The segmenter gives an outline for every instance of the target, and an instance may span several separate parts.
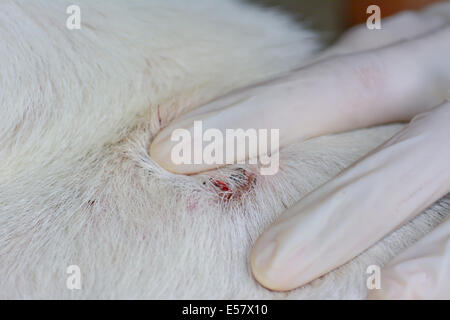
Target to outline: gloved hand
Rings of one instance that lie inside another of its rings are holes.
[[[178,128],[193,130],[193,121],[202,119],[204,129],[215,128],[223,132],[230,128],[280,128],[280,148],[292,142],[321,135],[397,121],[413,121],[395,136],[332,180],[311,193],[283,214],[255,243],[251,256],[251,265],[254,276],[265,287],[276,290],[290,290],[305,284],[345,263],[418,214],[434,202],[450,192],[450,101],[450,29],[450,3],[445,3],[416,14],[403,14],[383,21],[383,30],[371,31],[362,26],[349,31],[342,39],[305,66],[281,78],[233,93],[212,102],[180,118],[161,131],[151,145],[150,152],[153,159],[172,172],[190,174],[215,168],[215,165],[176,165],[171,162],[170,151],[175,143],[169,140],[171,133]],[[374,298],[450,298],[450,222],[448,221],[395,259],[382,271],[383,287]],[[249,157],[245,151],[238,155],[238,161]]]

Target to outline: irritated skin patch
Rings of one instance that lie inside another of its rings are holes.
[[[239,167],[235,172],[226,177],[221,178],[209,177],[207,181],[203,181],[203,186],[214,193],[215,195],[213,199],[219,202],[229,202],[234,200],[238,200],[245,194],[252,191],[256,185],[257,175]],[[191,213],[198,207],[198,198],[194,196],[187,199],[187,210]]]
[[[241,168],[236,170],[238,171],[230,175],[228,179],[231,182],[226,182],[220,179],[210,178],[211,183],[218,195],[221,199],[227,201],[241,197],[244,194],[250,191],[254,188],[256,181],[256,175]]]

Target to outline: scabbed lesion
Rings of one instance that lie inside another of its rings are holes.
[[[242,196],[252,192],[257,182],[257,174],[243,168],[237,168],[233,172],[226,176],[222,178],[216,177],[209,177],[208,182],[204,181],[202,184],[212,189],[217,195],[220,200],[226,202],[240,199]]]
[[[242,202],[243,198],[246,198],[254,194],[258,181],[259,174],[251,168],[234,167],[236,168],[228,168],[211,171],[192,176],[200,185],[199,193],[207,194],[209,199],[216,203],[219,203],[225,205]],[[195,196],[193,195],[188,204],[189,211],[192,211],[196,206]]]

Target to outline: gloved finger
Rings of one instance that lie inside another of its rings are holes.
[[[381,270],[381,289],[374,289],[369,292],[368,299],[450,299],[450,215],[445,221],[430,233],[395,258],[386,266]]]
[[[449,94],[450,64],[448,57],[450,50],[450,25],[438,31],[420,38],[371,51],[330,59],[299,70],[285,77],[234,93],[206,105],[176,120],[158,134],[150,146],[150,156],[162,166],[173,173],[191,174],[216,168],[229,162],[195,164],[194,162],[178,164],[172,161],[172,150],[179,142],[171,140],[172,133],[177,129],[183,128],[189,131],[190,136],[201,140],[191,144],[193,152],[195,143],[201,144],[202,135],[196,135],[194,131],[194,121],[202,121],[202,130],[213,129],[219,130],[225,137],[227,129],[280,129],[279,147],[283,147],[295,141],[330,133],[335,133],[395,121],[408,121],[415,115],[442,103]],[[256,156],[245,148],[238,150],[234,164]],[[219,141],[217,149],[222,148],[225,156],[225,141]],[[256,153],[261,156],[267,149]]]
[[[425,7],[422,11],[428,14],[433,15],[438,15],[442,17],[447,21],[450,21],[450,1],[446,0],[445,1],[437,2],[435,4]]]
[[[251,265],[254,276],[265,287],[276,290],[290,290],[305,284],[347,262],[381,239],[387,234],[414,217],[450,191],[450,102],[449,102],[415,118],[407,127],[382,146],[329,182],[307,196],[283,214],[255,243],[251,256]]]
[[[450,1],[429,6],[425,9],[418,11],[407,11],[382,19],[382,28],[378,30],[369,30],[365,24],[356,26],[347,31],[329,48],[325,50],[316,57],[314,61],[322,60],[329,57],[364,51],[378,48],[392,44],[396,42],[414,39],[441,28],[446,24],[450,23]]]

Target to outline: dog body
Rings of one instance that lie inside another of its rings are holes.
[[[234,166],[194,176],[174,175],[160,168],[148,155],[148,146],[157,132],[174,118],[232,90],[269,79],[300,66],[319,49],[315,35],[276,11],[254,7],[239,1],[182,0],[166,1],[76,1],[81,11],[81,29],[68,30],[66,9],[74,3],[62,0],[3,1],[0,7],[0,298],[152,298],[192,298],[197,299],[226,298],[363,298],[366,294],[367,267],[374,264],[381,265],[439,223],[450,211],[450,201],[445,199],[346,265],[307,286],[288,293],[271,292],[259,286],[251,276],[248,263],[249,251],[257,236],[285,209],[397,132],[403,126],[392,125],[318,138],[283,149],[280,154],[280,169],[276,176],[260,176],[251,165]],[[67,284],[67,267],[77,265],[80,271],[81,289],[70,290]]]

